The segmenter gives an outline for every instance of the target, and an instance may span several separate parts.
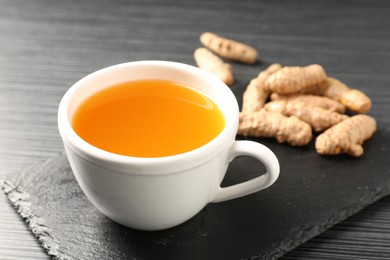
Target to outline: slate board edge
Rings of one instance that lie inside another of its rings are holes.
[[[44,225],[44,220],[34,213],[31,209],[31,204],[28,199],[30,195],[22,190],[19,186],[15,187],[12,183],[6,180],[0,180],[0,188],[5,194],[7,198],[20,216],[26,224],[28,228],[38,240],[40,244],[44,249],[47,254],[51,256],[55,259],[63,259],[60,255],[59,250],[59,244],[55,240],[51,233],[52,230],[48,227]]]

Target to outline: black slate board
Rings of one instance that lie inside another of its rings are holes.
[[[281,166],[281,175],[277,182],[268,189],[246,197],[218,204],[209,204],[197,215],[186,223],[168,230],[155,232],[145,232],[130,229],[115,223],[99,213],[86,199],[76,183],[64,153],[42,164],[36,164],[19,173],[8,176],[8,180],[2,183],[3,190],[50,255],[58,259],[269,259],[276,258],[382,197],[390,193],[390,165],[386,151],[390,143],[390,132],[379,125],[379,130],[365,145],[365,155],[358,159],[345,156],[325,157],[316,154],[312,145],[307,148],[296,148],[278,144],[270,139],[254,139],[263,143],[271,148],[279,158]],[[228,185],[253,177],[259,165],[254,159],[240,157],[231,164],[223,185]]]

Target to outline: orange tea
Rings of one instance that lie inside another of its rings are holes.
[[[76,111],[72,121],[73,128],[78,135],[87,142],[94,146],[109,152],[123,155],[139,157],[158,157],[174,155],[193,150],[211,141],[225,128],[225,118],[214,102],[203,94],[186,86],[174,82],[161,80],[142,80],[122,83],[105,89],[95,94],[84,101]]]

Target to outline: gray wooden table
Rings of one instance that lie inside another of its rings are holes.
[[[255,66],[236,65],[236,86],[246,85],[266,64],[277,62],[287,65],[303,65],[309,60],[323,65],[335,75],[341,76],[349,83],[356,85],[384,84],[390,87],[390,2],[386,1],[243,1],[201,1],[159,1],[155,0],[117,1],[90,0],[86,1],[30,0],[0,0],[0,178],[34,163],[50,158],[64,150],[57,130],[56,114],[59,101],[69,86],[86,74],[109,65],[136,60],[155,59],[177,61],[194,65],[192,54],[194,49],[200,46],[198,38],[203,31],[211,31],[255,45],[260,52],[260,63]],[[386,197],[286,255],[283,259],[390,259],[390,198]],[[44,259],[48,258],[1,193],[0,196],[0,259]],[[389,93],[373,93],[369,95],[385,105],[389,100]]]

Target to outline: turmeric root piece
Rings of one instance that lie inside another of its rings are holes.
[[[303,102],[307,106],[311,106],[320,107],[327,110],[340,113],[345,113],[345,109],[344,105],[337,101],[333,99],[327,97],[305,94],[297,94],[283,95],[275,93],[271,93],[270,98],[272,101],[282,100],[289,101],[299,101]]]
[[[362,155],[364,151],[362,146],[363,142],[371,137],[377,128],[375,119],[367,115],[360,114],[349,118],[333,126],[317,137],[315,144],[316,149],[319,154],[328,155],[335,155],[345,153],[355,157],[358,157]]]
[[[281,114],[272,112],[268,112],[263,109],[257,112],[247,113],[240,113],[239,118],[238,134],[245,136],[260,137],[275,137],[280,144],[286,142],[294,146],[303,146],[308,144],[312,138],[312,128],[306,123],[293,116],[291,117],[287,117]]]
[[[276,72],[270,76],[265,80],[265,84],[266,88],[273,92],[280,94],[289,94],[296,93],[310,86],[318,84],[326,80],[327,76],[324,70],[321,66],[317,64],[313,64],[305,67],[284,67]]]
[[[258,55],[257,51],[252,47],[242,43],[229,39],[223,38],[213,33],[209,32],[203,32],[200,37],[200,41],[203,45],[222,57],[228,59],[245,63],[252,64],[256,62]]]
[[[356,89],[352,89],[340,81],[334,78],[328,77],[326,81],[322,84],[314,85],[304,90],[305,93],[308,93],[328,97],[338,101],[344,105],[348,109],[354,112],[361,113],[365,113],[369,111],[371,107],[372,103],[369,97],[362,92]]]
[[[196,63],[198,67],[209,72],[213,74],[223,81],[224,83],[228,85],[232,85],[234,81],[233,70],[232,66],[229,64],[225,63],[217,56],[205,48],[199,48],[195,50],[194,54],[194,58]]]
[[[243,94],[243,99],[242,112],[250,112],[259,111],[264,105],[270,93],[269,91],[265,89],[264,84],[264,80],[270,75],[282,67],[280,64],[273,64],[265,70],[260,73],[256,78],[252,79]]]
[[[244,113],[259,111],[264,105],[269,96],[270,92],[265,89],[259,78],[255,78],[250,81],[250,82],[245,91],[243,94],[243,99],[242,112],[246,112]]]
[[[279,63],[275,63],[271,65],[267,68],[267,69],[259,73],[257,77],[262,83],[263,84],[268,77],[276,72],[282,68],[282,65],[278,64]]]
[[[304,102],[297,100],[288,101],[284,100],[277,101],[271,101],[265,105],[264,109],[271,112],[277,112],[281,113],[286,116],[294,116],[307,123],[317,132],[320,132],[348,118],[348,116],[339,113],[324,109],[320,107],[306,105]]]
[[[339,100],[343,104],[349,109],[352,111],[359,113],[365,113],[369,111],[371,107],[371,100],[364,93],[359,90],[355,89],[350,89],[350,90],[342,94]]]

